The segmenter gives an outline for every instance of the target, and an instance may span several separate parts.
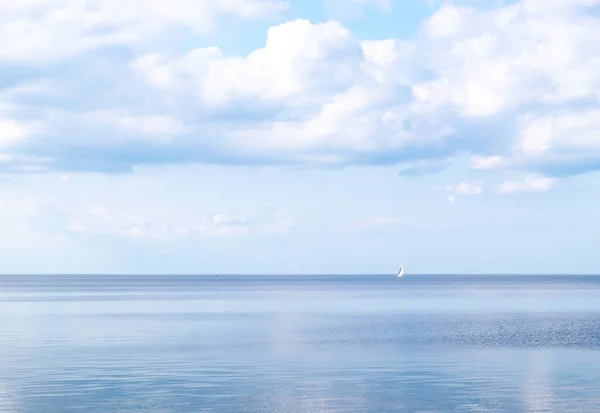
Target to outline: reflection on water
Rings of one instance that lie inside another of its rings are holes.
[[[600,412],[600,279],[593,277],[454,277],[426,276],[399,281],[389,276],[250,277],[68,276],[0,277],[0,413],[59,412],[321,412]]]

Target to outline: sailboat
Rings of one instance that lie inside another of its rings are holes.
[[[402,277],[404,274],[404,269],[402,265],[401,265],[400,269],[397,275],[398,278]]]

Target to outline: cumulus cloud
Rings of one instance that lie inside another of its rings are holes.
[[[264,108],[253,116],[219,128],[220,143],[250,155],[290,161],[318,161],[323,159],[338,163],[369,161],[369,155],[376,162],[390,152],[392,161],[406,151],[417,151],[419,146],[439,142],[451,132],[451,127],[441,125],[433,118],[419,118],[408,103],[410,99],[408,67],[398,63],[408,61],[414,50],[414,45],[394,40],[364,41],[355,38],[349,30],[336,21],[314,24],[306,20],[295,20],[268,29],[266,45],[244,57],[228,57],[216,48],[197,49],[181,57],[147,56],[138,60],[133,66],[152,84],[168,93],[184,94],[197,103],[198,114],[219,110],[229,113],[240,108]]]
[[[362,50],[347,28],[334,21],[314,25],[306,20],[297,20],[272,27],[268,31],[265,46],[244,57],[229,57],[216,47],[196,49],[180,57],[149,55],[137,60],[134,66],[156,86],[177,92],[190,90],[200,103],[207,105],[231,105],[238,101],[249,100],[263,101],[267,103],[284,103],[291,99],[299,106],[306,99],[319,99],[319,91],[327,96],[337,88],[343,88],[351,84],[359,72]]]
[[[588,7],[600,4],[597,0],[567,1],[525,1],[486,10],[450,5],[443,6],[425,25],[430,65],[436,73],[435,78],[413,86],[417,98],[428,104],[430,110],[437,111],[446,106],[457,111],[457,122],[475,124],[489,128],[481,132],[480,139],[487,139],[490,144],[486,152],[495,146],[500,153],[494,156],[476,157],[472,165],[477,169],[489,169],[500,166],[505,159],[533,170],[542,163],[551,164],[559,158],[594,157],[593,153],[585,151],[592,145],[597,145],[600,138],[594,131],[594,116],[599,108],[600,64],[598,44],[599,32],[591,29],[600,23],[598,15]]]
[[[0,87],[5,106],[0,107],[0,150],[13,160],[0,164],[0,171],[75,169],[121,171],[143,163],[188,162],[224,163],[398,164],[407,175],[440,169],[466,154],[474,169],[513,168],[552,176],[572,163],[584,165],[579,172],[600,166],[598,123],[600,111],[600,19],[592,8],[599,0],[542,1],[525,0],[483,9],[445,4],[423,23],[419,36],[409,42],[392,39],[361,40],[339,21],[316,23],[299,18],[269,27],[264,45],[247,54],[233,54],[215,45],[175,52],[164,44],[177,33],[201,33],[222,14],[242,18],[258,18],[283,11],[287,3],[275,0],[238,0],[223,2],[176,0],[86,2],[78,0],[36,0],[0,6],[0,41],[8,46],[0,50],[0,62],[9,74]],[[388,2],[374,2],[385,8]]]
[[[575,99],[592,97],[597,99],[597,75],[598,61],[596,44],[599,34],[591,28],[598,23],[597,17],[587,14],[578,7],[592,5],[568,1],[560,8],[535,6],[529,1],[523,1],[491,10],[479,10],[449,5],[442,7],[426,24],[426,32],[433,42],[429,44],[432,52],[440,52],[443,46],[447,48],[447,52],[430,56],[430,63],[439,76],[434,80],[419,86],[423,95],[437,97],[437,104],[449,103],[455,106],[463,116],[473,118],[491,116],[527,103],[562,103]]]

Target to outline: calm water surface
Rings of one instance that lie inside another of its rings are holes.
[[[0,413],[116,412],[282,412],[600,412],[600,276],[407,276],[399,281],[393,276],[0,276]]]

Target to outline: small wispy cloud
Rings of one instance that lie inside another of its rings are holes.
[[[396,217],[382,216],[377,217],[373,217],[365,219],[356,223],[355,228],[359,229],[363,229],[384,228],[393,226],[405,223],[403,219]]]
[[[448,194],[446,199],[450,202],[455,202],[458,196],[480,195],[483,191],[483,187],[481,183],[460,182],[460,183],[452,185],[447,185],[443,188]]]
[[[352,12],[356,13],[358,8],[359,10],[369,5],[374,6],[385,12],[389,12],[392,8],[392,0],[325,0],[325,5],[331,10],[337,13],[342,13],[343,15],[347,15]]]
[[[546,177],[539,175],[532,174],[527,176],[521,181],[507,181],[500,185],[499,192],[503,194],[506,194],[518,192],[545,192],[552,188],[555,181],[555,178]]]
[[[292,215],[273,208],[266,208],[258,210],[235,212],[224,211],[213,214],[201,214],[197,216],[174,216],[168,213],[162,214],[145,210],[134,213],[130,211],[116,209],[112,210],[99,206],[95,206],[83,211],[78,211],[73,214],[65,227],[66,232],[94,235],[110,235],[145,240],[166,241],[188,236],[197,237],[236,237],[260,234],[272,234],[284,232],[297,225],[297,221]]]

